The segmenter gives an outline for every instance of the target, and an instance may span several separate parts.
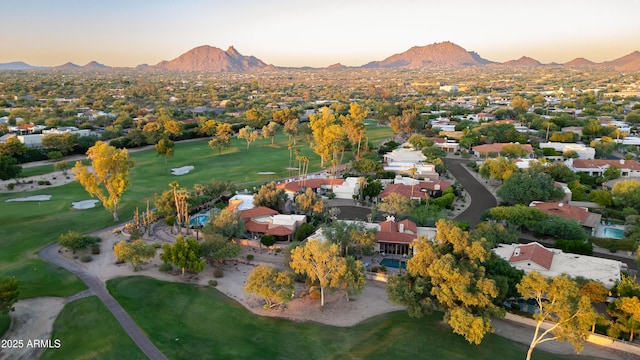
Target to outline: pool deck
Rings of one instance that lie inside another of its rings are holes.
[[[609,238],[622,239],[623,237],[617,238],[619,237],[606,236],[604,231],[608,228],[622,230],[624,233],[625,227],[624,225],[610,225],[598,224],[593,234],[594,237],[601,238]]]

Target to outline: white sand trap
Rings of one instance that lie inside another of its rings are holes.
[[[171,169],[171,173],[174,175],[183,175],[188,173],[195,168],[193,167],[195,166],[182,166],[184,167],[177,168],[173,168]]]
[[[74,209],[78,209],[80,210],[94,208],[97,202],[98,204],[99,200],[91,199],[89,200],[85,200],[76,202],[72,202],[72,206]]]
[[[272,175],[276,173],[274,172],[262,171],[264,172],[259,172],[256,174],[263,175]]]
[[[15,202],[36,201],[47,201],[51,199],[52,195],[36,195],[34,196],[25,197],[19,198],[14,198],[6,200],[6,202]]]

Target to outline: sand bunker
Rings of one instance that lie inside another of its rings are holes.
[[[256,174],[263,175],[272,175],[276,173],[274,172],[262,171],[264,172],[259,172]]]
[[[35,201],[47,201],[51,199],[52,195],[36,195],[32,196],[19,198],[14,198],[6,200],[6,202],[14,202]]]
[[[99,200],[91,199],[89,200],[85,200],[76,202],[72,202],[72,206],[74,209],[78,209],[80,210],[94,208],[97,202],[98,204]]]
[[[182,166],[184,167],[177,168],[173,168],[171,169],[171,173],[174,175],[183,175],[188,173],[195,168],[193,167],[195,166]]]

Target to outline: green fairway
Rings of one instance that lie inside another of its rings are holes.
[[[113,316],[97,297],[93,296],[71,302],[65,306],[53,325],[52,339],[59,339],[61,346],[57,349],[47,349],[40,359],[146,359],[146,357],[125,332]]]
[[[496,335],[489,335],[480,346],[470,345],[460,336],[454,334],[440,322],[442,314],[437,314],[421,319],[410,319],[405,312],[395,312],[376,317],[355,326],[347,328],[328,326],[315,323],[301,323],[280,319],[256,316],[215,289],[179,283],[166,282],[144,277],[128,277],[107,281],[107,287],[111,293],[169,359],[197,359],[201,358],[240,359],[413,359],[421,358],[438,359],[521,359],[525,357],[526,346],[509,341]],[[536,351],[536,359],[567,359],[573,357],[563,357]]]

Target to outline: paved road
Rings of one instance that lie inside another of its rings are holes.
[[[75,274],[89,286],[90,290],[104,303],[131,338],[149,359],[167,359],[164,355],[150,340],[142,331],[119,303],[110,295],[102,281],[78,265],[68,261],[58,253],[59,246],[57,243],[44,248],[39,253],[40,257],[46,261],[62,267]]]
[[[495,196],[480,183],[476,179],[467,169],[462,166],[470,160],[449,158],[443,158],[444,163],[448,166],[448,170],[453,176],[471,196],[471,203],[469,207],[455,218],[456,220],[468,222],[472,230],[480,221],[480,217],[485,210],[497,206],[497,202]]]

